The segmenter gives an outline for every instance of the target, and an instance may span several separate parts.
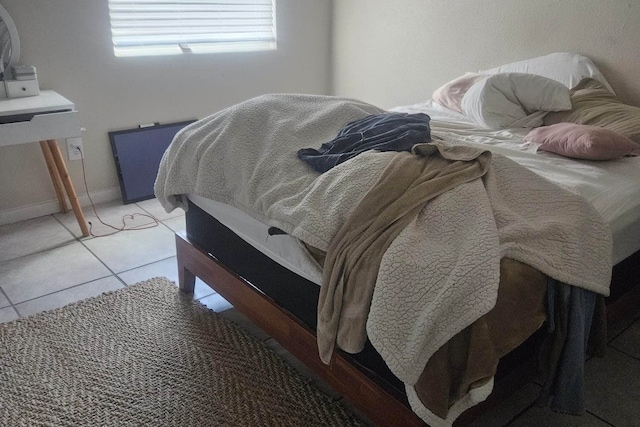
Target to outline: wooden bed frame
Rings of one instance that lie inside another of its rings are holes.
[[[238,311],[246,316],[328,383],[367,417],[379,426],[401,425],[406,426],[425,426],[424,422],[411,411],[405,396],[399,395],[397,391],[376,381],[375,374],[362,370],[352,363],[346,353],[336,351],[329,366],[322,363],[318,355],[315,333],[308,327],[249,282],[229,269],[187,237],[186,232],[176,234],[177,259],[179,274],[179,288],[184,293],[193,294],[196,276],[203,281],[233,305]],[[633,313],[637,313],[640,302],[640,286],[637,286],[640,272],[640,251],[631,257],[622,267],[618,266],[614,270],[614,280],[631,280],[630,291],[607,307],[607,317],[610,324],[626,319]],[[512,375],[505,381],[496,383],[494,391],[486,401],[464,412],[455,424],[463,425],[474,419],[508,395],[533,379],[535,374],[531,359],[519,366],[517,375]]]
[[[195,286],[195,278],[198,277],[228,301],[238,310],[272,337],[309,368],[324,379],[339,393],[350,401],[370,419],[378,425],[383,426],[399,425],[408,426],[425,426],[424,422],[417,417],[408,406],[400,401],[400,397],[382,388],[372,379],[349,362],[341,352],[335,352],[331,365],[324,365],[318,355],[315,333],[248,282],[230,270],[189,240],[185,233],[176,233],[176,243],[180,290],[188,294],[192,294]]]

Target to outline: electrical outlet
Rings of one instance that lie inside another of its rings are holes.
[[[83,158],[83,153],[84,153],[81,136],[76,138],[67,138],[67,144],[68,154],[69,160],[79,160]]]

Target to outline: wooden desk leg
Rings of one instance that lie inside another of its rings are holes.
[[[90,235],[88,226],[80,205],[78,201],[77,196],[60,150],[56,141],[54,140],[48,140],[47,144],[50,150],[55,164],[63,184],[72,207],[73,211],[84,237],[86,237]]]
[[[48,145],[46,141],[40,141],[40,145],[47,165],[48,169],[56,194],[57,198],[59,202],[61,211],[64,213],[68,212],[66,200],[63,191],[63,185],[59,174]]]

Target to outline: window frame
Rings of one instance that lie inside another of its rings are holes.
[[[160,56],[187,54],[202,54],[232,52],[247,52],[277,49],[276,12],[276,0],[108,0],[110,24],[113,50],[116,57]]]

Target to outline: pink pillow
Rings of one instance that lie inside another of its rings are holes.
[[[439,88],[433,93],[432,98],[433,101],[445,107],[460,113],[462,113],[461,103],[462,99],[470,87],[477,82],[490,76],[477,73],[467,73],[451,81]]]
[[[559,123],[553,125],[536,128],[530,131],[523,140],[538,144],[540,149],[572,158],[590,160],[607,160],[614,159],[629,155],[640,155],[640,146],[627,137],[614,131],[601,127],[568,123]]]

